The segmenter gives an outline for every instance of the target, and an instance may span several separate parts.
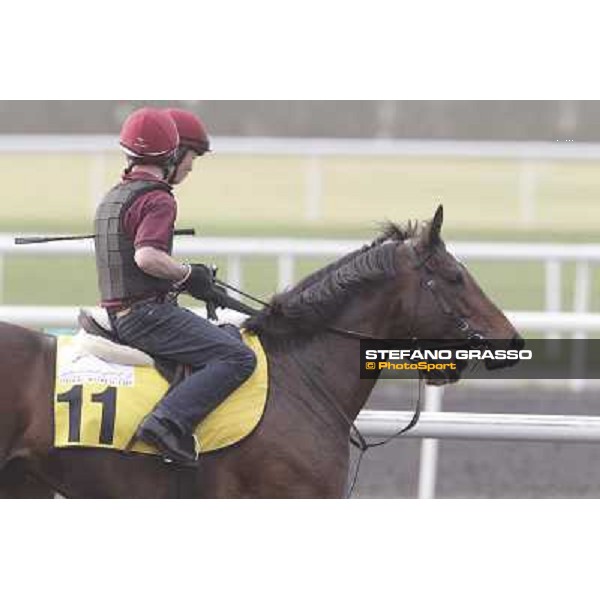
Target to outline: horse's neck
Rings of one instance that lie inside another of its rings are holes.
[[[372,379],[366,380],[360,378],[359,360],[360,340],[344,337],[340,334],[330,332],[319,337],[319,342],[311,349],[307,347],[302,353],[301,362],[310,375],[314,389],[319,390],[319,394],[315,398],[315,402],[327,403],[334,412],[341,410],[350,421],[354,420],[367,401],[376,381]]]
[[[349,427],[366,403],[375,384],[376,379],[360,379],[360,340],[355,337],[325,329],[311,339],[296,346],[292,345],[281,353],[277,361],[281,369],[282,380],[295,381],[293,386],[285,385],[286,395],[299,404],[310,405],[311,410],[343,425]],[[389,290],[380,289],[381,293],[372,295],[366,300],[364,296],[358,301],[353,302],[333,324],[338,328],[360,333],[367,337],[384,338],[389,334],[390,312]],[[339,415],[343,412],[344,418]]]
[[[360,378],[360,340],[337,332],[325,330],[309,340],[283,353],[281,365],[285,370],[284,379],[298,375],[297,399],[309,404],[315,412],[329,414],[334,420],[352,422],[366,403],[377,380]],[[344,329],[373,334],[360,328],[366,325],[362,322],[346,322]],[[340,412],[347,418],[342,418]]]

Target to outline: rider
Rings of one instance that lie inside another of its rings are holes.
[[[126,155],[127,165],[120,183],[111,189],[98,206],[95,218],[95,240],[97,272],[102,306],[106,307],[115,331],[121,341],[156,356],[192,366],[193,374],[168,392],[141,424],[135,437],[157,448],[164,457],[178,463],[187,464],[197,461],[198,449],[193,433],[196,425],[252,374],[256,365],[255,353],[234,336],[177,304],[176,292],[183,291],[203,300],[213,287],[212,270],[201,264],[183,264],[171,257],[177,206],[171,187],[183,181],[191,171],[194,159],[210,150],[209,138],[201,121],[192,113],[178,109],[143,108],[132,113],[123,124],[119,143]]]

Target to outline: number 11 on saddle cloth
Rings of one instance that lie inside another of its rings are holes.
[[[162,397],[168,388],[167,382],[153,367],[113,364],[89,354],[83,356],[75,351],[74,336],[58,336],[57,341],[57,357],[54,399],[54,444],[56,448],[75,447],[100,448],[124,451],[143,417],[149,413]],[[218,450],[238,442],[251,433],[259,423],[266,405],[268,386],[268,368],[266,356],[258,336],[243,331],[244,342],[256,352],[257,366],[252,376],[201,422],[195,431],[202,453]],[[150,454],[158,454],[153,448],[141,442],[133,446],[132,451]]]

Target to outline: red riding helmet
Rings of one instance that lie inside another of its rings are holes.
[[[132,159],[140,159],[144,162],[150,162],[161,164],[172,158],[179,144],[179,137],[176,125],[165,111],[153,108],[142,108],[132,113],[123,124],[120,135],[120,144],[125,153]]]
[[[175,108],[169,108],[164,111],[174,121],[178,131],[180,140],[180,145],[189,147],[195,151],[200,155],[210,151],[210,142],[206,128],[200,119],[193,113],[186,110]]]

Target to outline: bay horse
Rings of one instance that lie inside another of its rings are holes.
[[[424,224],[388,225],[376,240],[308,276],[290,290],[274,296],[269,306],[247,320],[244,326],[260,335],[269,363],[269,400],[261,422],[251,435],[236,445],[201,456],[197,469],[183,468],[165,463],[159,457],[94,449],[53,449],[52,403],[55,369],[55,337],[13,325],[0,323],[0,497],[51,498],[55,492],[73,498],[343,498],[348,478],[350,425],[365,404],[376,380],[359,378],[359,338],[462,340],[475,337],[481,340],[521,340],[505,316],[482,291],[465,267],[447,250],[440,234],[444,214],[441,205],[432,220]],[[431,379],[433,385],[450,382]]]

